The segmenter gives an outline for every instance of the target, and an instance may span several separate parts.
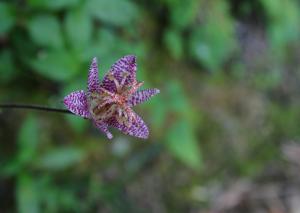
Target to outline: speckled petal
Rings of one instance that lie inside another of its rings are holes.
[[[94,122],[95,126],[102,132],[105,133],[108,139],[112,139],[113,137],[113,135],[109,132],[108,127],[108,125],[106,123],[102,122]]]
[[[136,61],[136,57],[133,55],[128,55],[123,57],[113,64],[109,71],[105,76],[101,84],[101,87],[112,92],[116,92],[117,88],[115,82],[111,78],[115,78],[120,85],[122,81],[127,75],[125,82],[124,80],[124,86],[131,85],[136,78],[136,72],[137,68]]]
[[[108,125],[119,129],[119,130],[128,135],[134,136],[140,138],[147,139],[149,135],[149,131],[147,126],[144,122],[141,117],[136,114],[135,113],[136,120],[132,123],[130,127],[128,127],[125,125],[118,122],[115,117],[113,117],[107,121]]]
[[[82,90],[80,91],[76,91],[71,93],[64,98],[64,103],[67,109],[71,111],[73,113],[79,116],[86,118],[90,118],[90,114],[88,108],[87,100],[85,92]]]
[[[144,90],[138,91],[132,95],[128,101],[128,104],[129,102],[130,106],[134,106],[138,104],[142,103],[148,100],[153,96],[159,93],[160,91],[157,89],[146,89]]]
[[[88,92],[100,92],[100,84],[98,70],[97,59],[95,56],[92,60],[89,71],[88,78]]]

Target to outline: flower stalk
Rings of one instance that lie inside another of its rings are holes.
[[[73,113],[66,109],[62,109],[50,107],[40,105],[26,104],[20,104],[10,103],[8,104],[0,104],[0,109],[20,109],[33,110],[37,110],[49,112],[64,113],[69,114],[73,114]]]

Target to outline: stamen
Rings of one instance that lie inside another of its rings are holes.
[[[122,78],[123,77],[120,85],[121,87],[122,89],[124,85],[126,80],[129,75],[130,74],[126,71],[123,71],[122,76],[123,74]]]
[[[113,100],[111,99],[107,99],[109,100],[106,100],[102,103],[97,106],[98,110],[99,109],[108,104],[113,103]]]
[[[131,122],[127,120],[125,120],[125,127],[126,125],[129,129],[131,126]]]
[[[114,93],[111,92],[107,90],[102,87],[100,89],[106,94],[107,94],[112,97],[113,95],[114,97]]]
[[[118,116],[116,116],[117,122],[122,125],[123,124],[123,120],[122,117]]]
[[[117,91],[120,92],[121,90],[119,83],[117,80],[117,79],[114,78],[113,80],[115,84]]]
[[[145,82],[136,82],[135,80],[135,82],[131,88],[127,93],[127,96],[129,96],[136,92],[144,83]]]
[[[118,114],[120,118],[122,116],[122,112],[121,108],[118,108]]]
[[[113,81],[114,77],[115,76],[111,73],[109,73],[107,77],[108,77],[109,80]]]

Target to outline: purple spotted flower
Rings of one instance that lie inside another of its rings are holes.
[[[87,92],[82,90],[73,92],[68,95],[64,98],[64,104],[72,113],[85,118],[91,119],[97,128],[103,132],[110,139],[114,136],[109,132],[108,127],[114,127],[126,134],[137,137],[146,139],[149,134],[149,130],[144,122],[132,109],[133,106],[142,103],[158,93],[160,93],[158,89],[137,90],[142,86],[143,82],[137,82],[136,77],[136,72],[137,68],[136,61],[136,57],[132,55],[128,55],[121,58],[114,64],[101,82],[99,81],[97,59],[93,58],[89,71]]]

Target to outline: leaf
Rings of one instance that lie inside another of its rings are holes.
[[[28,26],[29,33],[33,41],[37,44],[43,46],[58,48],[63,46],[63,43],[62,34],[60,26],[59,21],[55,16],[49,15],[37,15],[39,16],[35,16],[29,21]]]
[[[26,174],[20,174],[17,179],[16,190],[17,201],[18,211],[20,213],[28,213],[28,212],[32,213],[36,213],[40,212],[39,199],[38,190],[34,179],[30,176]]]
[[[126,26],[132,24],[132,23],[137,17],[137,10],[136,5],[132,2],[128,0],[91,0],[89,1],[88,2],[88,9],[90,13],[90,14],[99,19],[102,21],[115,25],[120,26]]]
[[[13,61],[13,55],[11,51],[6,49],[5,49],[0,52],[0,81],[3,82],[7,83],[9,81],[14,77],[16,73],[15,72],[16,70],[15,65]]]
[[[60,170],[65,169],[76,164],[83,159],[84,155],[83,151],[77,148],[69,147],[63,147],[65,148],[54,149],[45,154],[46,155],[41,156],[36,165],[40,168],[45,169],[56,170]]]
[[[197,0],[188,0],[184,1],[180,0],[166,0],[170,10],[170,19],[172,26],[173,27],[177,29],[182,29],[188,26],[195,20],[198,13],[199,13],[200,5],[201,1]]]
[[[149,119],[150,123],[153,125],[153,129],[157,131],[162,130],[162,128],[166,119],[166,118],[168,111],[168,105],[164,99],[164,94],[161,93],[154,98],[144,107],[147,107],[151,113],[151,115]]]
[[[198,171],[201,167],[201,161],[199,148],[197,144],[197,140],[195,136],[195,132],[193,131],[192,126],[187,120],[179,120],[170,127],[166,134],[166,145],[170,152],[176,157],[184,163],[192,168]]]
[[[3,166],[1,173],[2,175],[9,176],[20,174],[24,168],[25,167],[29,166],[34,160],[36,156],[39,140],[39,125],[37,120],[35,116],[29,114],[25,119],[22,124],[20,128],[19,132],[17,136],[17,153],[7,164]]]
[[[175,30],[168,30],[165,34],[165,42],[167,49],[168,47],[169,52],[175,59],[179,59],[183,54],[183,41],[180,32],[178,32]]]
[[[66,16],[64,24],[65,30],[68,40],[74,48],[81,48],[87,46],[87,45],[91,38],[92,34],[92,22],[91,18],[86,12],[84,9],[81,8],[77,10],[70,10]]]
[[[162,92],[150,101],[148,103],[146,106],[152,114],[149,118],[153,124],[153,128],[161,131],[164,127],[166,120],[168,116],[168,113],[172,113],[173,117],[175,114],[178,118],[176,119],[183,119],[190,118],[192,114],[192,110],[185,110],[191,108],[179,82],[174,80],[169,80]]]
[[[35,71],[44,76],[52,80],[59,81],[65,81],[72,78],[72,77],[76,75],[79,70],[79,67],[78,60],[75,58],[68,52],[65,50],[62,49],[58,50],[50,50],[50,51],[39,54],[37,59],[31,61],[31,65],[35,70]]]
[[[15,15],[11,7],[8,3],[0,2],[0,36],[1,36],[9,32],[14,25],[15,23]]]
[[[172,111],[175,112],[181,116],[186,117],[188,117],[192,110],[190,105],[180,83],[178,81],[174,80],[168,83],[166,87],[166,92],[168,96],[167,98],[168,106],[167,108]],[[191,110],[186,110],[186,109],[190,109]]]
[[[104,29],[102,29],[97,32],[95,41],[87,47],[86,51],[84,51],[84,55],[82,57],[89,61],[89,64],[91,59],[91,58],[95,56],[102,56],[99,59],[100,70],[102,70],[99,75],[103,75],[103,71],[104,72],[109,69],[112,64],[118,59],[129,53],[134,55],[138,55],[144,50],[136,43],[131,43],[122,38],[115,35],[112,31]]]
[[[38,138],[39,134],[39,125],[37,119],[33,115],[29,115],[25,120],[22,125],[20,131],[18,135],[18,159],[21,164],[26,164],[33,160],[36,155],[37,151],[37,148],[39,140]]]
[[[153,113],[150,118],[154,130],[161,133],[167,149],[169,150],[171,154],[188,166],[198,171],[202,166],[200,149],[198,146],[198,142],[196,136],[196,130],[194,130],[194,113],[192,107],[189,103],[185,95],[179,82],[175,80],[171,80],[167,82],[166,86],[159,95],[149,102],[149,108]],[[169,121],[168,117],[169,117],[172,122]]]
[[[267,26],[267,30],[271,46],[272,55],[277,56],[277,60],[286,56],[287,47],[288,43],[293,42],[297,42],[300,35],[300,31],[299,27],[300,21],[300,16],[298,10],[298,6],[296,2],[292,1],[287,1],[283,2],[279,0],[262,0],[262,5],[266,12],[267,18],[269,23]]]
[[[29,0],[27,1],[30,6],[34,8],[42,9],[46,9],[57,10],[73,6],[76,6],[79,2],[80,0],[45,0]]]
[[[218,70],[223,64],[230,56],[236,48],[236,42],[234,39],[234,27],[233,22],[227,12],[227,7],[226,2],[217,2],[219,3],[214,3],[209,14],[204,22],[202,26],[196,27],[192,33],[189,44],[191,55],[208,69],[212,71],[214,70]]]
[[[68,122],[74,130],[78,132],[79,133],[83,133],[87,126],[88,122],[84,119],[80,118],[82,117],[76,116],[71,116],[67,115],[65,116]]]
[[[5,165],[2,171],[4,175],[8,175],[8,176],[17,174],[22,171],[22,170],[25,166],[29,166],[34,160],[37,154],[37,149],[39,141],[39,125],[36,117],[32,115],[28,115],[30,116],[27,116],[20,128],[17,139],[18,148],[18,152],[15,158],[10,161],[7,165]]]

